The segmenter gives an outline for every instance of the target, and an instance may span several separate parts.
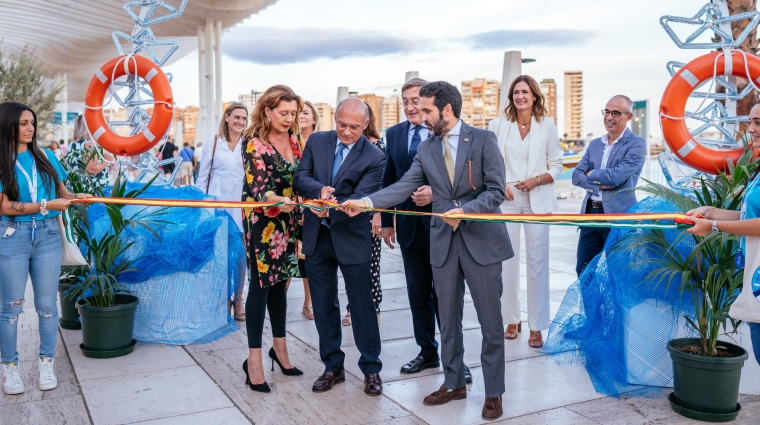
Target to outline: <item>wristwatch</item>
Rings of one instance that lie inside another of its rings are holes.
[[[48,215],[49,212],[47,210],[47,202],[45,199],[41,199],[40,204],[40,214],[44,216]]]
[[[712,232],[720,232],[719,228],[718,227],[718,220],[714,220],[712,223]]]

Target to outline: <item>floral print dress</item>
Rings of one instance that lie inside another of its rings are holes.
[[[266,208],[244,209],[244,218],[243,222],[248,266],[251,271],[251,282],[259,281],[260,287],[267,287],[286,280],[298,274],[298,266],[296,252],[296,232],[298,224],[298,208],[294,209],[291,213],[282,213],[279,207]],[[290,163],[271,145],[255,136],[245,141],[242,155],[245,173],[242,200],[249,202],[266,202],[267,197],[272,194],[293,198],[293,179],[301,157],[301,151],[297,138],[291,135],[290,142],[294,157],[294,162]]]

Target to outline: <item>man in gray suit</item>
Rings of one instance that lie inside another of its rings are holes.
[[[624,213],[636,203],[635,188],[644,164],[646,155],[646,141],[626,128],[632,116],[632,101],[627,96],[617,95],[610,99],[602,113],[605,127],[608,132],[602,137],[592,140],[585,153],[573,172],[572,181],[574,185],[584,188],[587,192],[581,208],[581,214],[603,214]],[[576,271],[579,277],[591,261],[603,250],[610,228],[581,227],[577,251]]]
[[[425,398],[424,404],[433,406],[465,398],[467,394],[464,374],[462,321],[466,280],[470,291],[481,327],[482,338],[481,360],[485,384],[486,398],[482,413],[484,419],[496,419],[502,415],[502,395],[505,390],[504,344],[500,300],[502,290],[501,263],[514,255],[504,224],[433,217],[430,226],[430,258],[439,308],[442,347],[441,356],[444,368],[444,383],[438,390]],[[350,215],[358,215],[363,207],[387,208],[401,203],[426,182],[431,186],[433,194],[432,209],[434,213],[450,214],[461,213],[500,213],[499,206],[505,198],[505,167],[493,132],[471,127],[459,119],[462,105],[461,95],[454,85],[444,82],[432,82],[420,89],[422,115],[432,136],[419,144],[418,152],[409,171],[396,183],[360,200],[350,200],[343,203],[343,210]]]

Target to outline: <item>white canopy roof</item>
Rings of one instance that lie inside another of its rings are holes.
[[[4,22],[0,25],[0,43],[8,52],[19,52],[26,46],[34,50],[36,57],[48,67],[51,74],[64,73],[68,75],[69,101],[82,101],[88,84],[94,73],[101,65],[118,55],[111,37],[112,31],[117,30],[130,34],[135,23],[123,9],[124,0],[2,0],[0,4],[0,16]],[[182,16],[150,26],[159,40],[175,40],[180,42],[180,48],[169,61],[170,64],[198,48],[197,34],[199,25],[205,25],[207,18],[222,20],[222,29],[227,29],[272,4],[278,0],[189,0]],[[126,51],[131,48],[131,43],[122,41],[122,45]],[[166,2],[179,7],[180,0]]]

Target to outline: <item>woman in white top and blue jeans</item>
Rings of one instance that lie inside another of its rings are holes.
[[[489,122],[489,129],[497,134],[497,139],[506,167],[506,199],[500,208],[503,214],[547,214],[557,210],[558,206],[552,184],[562,172],[563,156],[555,123],[546,111],[545,100],[535,79],[526,75],[520,75],[512,82],[509,90],[505,116]],[[507,228],[516,255],[503,263],[502,317],[507,326],[504,339],[516,339],[521,329],[521,314],[519,297],[520,265],[520,230],[524,228],[525,238],[527,277],[527,297],[528,323],[530,330],[529,345],[535,349],[543,346],[541,330],[548,328],[550,323],[549,248],[549,226],[508,223]]]
[[[248,112],[245,104],[238,102],[232,102],[227,107],[220,123],[218,134],[204,143],[196,187],[209,195],[215,196],[219,200],[240,202],[245,176],[241,151],[241,139],[248,122]],[[246,276],[246,259],[244,255],[238,269],[238,279],[237,288],[234,298],[234,319],[240,321],[245,321],[246,317],[242,297]],[[226,210],[233,219],[241,232],[243,232],[242,217],[242,210],[238,208],[227,208]]]
[[[40,346],[39,353],[39,389],[50,390],[58,386],[54,372],[54,355],[57,338],[58,319],[57,304],[57,287],[61,269],[62,249],[60,233],[56,217],[69,206],[71,198],[87,198],[91,195],[70,193],[62,182],[68,176],[52,151],[39,149],[37,142],[36,114],[24,104],[3,101],[0,105],[0,352],[2,356],[3,390],[6,394],[19,394],[25,391],[18,364],[17,341],[18,320],[25,303],[24,296],[27,280],[31,277],[35,308],[39,317]]]

